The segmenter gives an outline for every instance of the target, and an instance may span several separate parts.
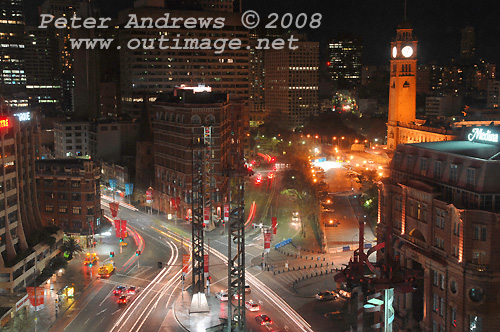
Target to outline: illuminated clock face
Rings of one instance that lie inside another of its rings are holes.
[[[395,45],[392,50],[392,56],[394,59],[397,55],[397,49]]]
[[[402,55],[405,57],[411,57],[413,54],[413,48],[410,46],[406,46],[404,47],[403,47],[402,51]]]

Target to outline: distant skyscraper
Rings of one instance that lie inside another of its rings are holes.
[[[469,26],[470,27],[466,27],[461,30],[461,39],[460,58],[463,60],[472,60],[475,54],[476,49],[475,46],[475,40],[476,40],[475,36],[475,32],[474,28]]]
[[[233,4],[234,0],[199,0],[199,3],[203,6],[203,10],[210,11],[218,11],[229,12],[233,12]]]
[[[327,64],[329,72],[332,77],[334,90],[350,89],[360,84],[361,80],[362,42],[359,38],[347,37],[343,37],[332,40],[329,44],[329,59]]]
[[[27,90],[30,107],[39,107],[43,114],[56,113],[62,110],[61,65],[58,44],[53,35],[53,31],[46,29],[40,29],[37,27],[26,27],[25,58],[26,56],[25,68],[27,79]]]
[[[26,85],[26,76],[24,66],[24,32],[25,24],[23,12],[23,0],[0,0],[0,72],[0,98],[4,99],[6,104],[13,108],[25,107],[29,105],[25,89]]]
[[[213,36],[206,28],[200,29],[188,29],[183,27],[176,29],[157,29],[153,28],[143,29],[134,28],[120,29],[119,34],[121,48],[120,57],[120,70],[122,107],[123,111],[137,117],[144,112],[143,102],[145,98],[152,100],[161,92],[173,91],[174,87],[183,84],[194,84],[203,83],[212,87],[214,92],[221,92],[229,94],[230,98],[248,98],[249,92],[249,67],[248,30],[242,26],[239,14],[221,12],[216,16],[225,18],[224,28],[217,29],[217,36]],[[226,50],[220,54],[214,54],[214,50],[206,50],[183,48],[187,39],[200,39],[210,38],[212,42],[217,38],[240,39],[242,43],[241,48],[236,50]],[[174,46],[177,38],[180,47],[160,50],[157,42],[153,50],[131,50],[126,46],[131,38],[151,38],[152,34],[158,36],[163,35],[167,40],[163,45]],[[119,24],[125,24],[128,20],[130,14],[137,14],[138,18],[144,17],[161,18],[165,13],[165,7],[138,7],[125,10],[119,13]],[[169,10],[170,17],[213,17],[213,12],[191,11]]]
[[[303,126],[308,119],[319,112],[319,42],[306,42],[304,36],[295,36],[295,38],[301,37],[301,41],[294,43],[298,47],[295,51],[288,48],[281,50],[270,49],[266,51],[265,56],[265,101],[267,118],[277,120],[289,127],[294,127]]]

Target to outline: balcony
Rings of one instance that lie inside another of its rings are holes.
[[[466,264],[466,268],[472,270],[479,272],[489,272],[489,265],[487,264],[481,264],[471,263],[467,262]]]

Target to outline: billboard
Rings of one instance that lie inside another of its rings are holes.
[[[224,204],[224,222],[228,222],[229,220],[229,204]]]
[[[270,252],[271,240],[272,230],[269,228],[265,228],[264,230],[263,228],[264,244],[264,252]]]

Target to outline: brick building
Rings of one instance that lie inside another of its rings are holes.
[[[417,271],[422,278],[418,280],[415,293],[401,294],[395,291],[394,306],[396,313],[395,326],[401,330],[419,325],[422,331],[497,331],[500,327],[498,316],[498,300],[500,292],[500,263],[494,255],[500,251],[500,227],[500,149],[496,128],[464,128],[464,141],[437,142],[399,145],[390,166],[390,176],[380,185],[379,214],[377,237],[382,242],[388,234],[392,234],[392,246],[395,257],[400,259],[401,265]],[[481,135],[477,132],[481,129],[484,134],[489,130],[490,134]]]
[[[211,127],[211,155],[209,159],[211,179],[210,189],[212,212],[220,215],[223,198],[226,192],[226,179],[223,175],[223,169],[227,167],[231,134],[231,116],[232,108],[227,95],[222,93],[200,92],[194,93],[193,90],[178,89],[171,93],[160,95],[152,107],[152,111],[155,117],[153,122],[154,144],[155,182],[154,189],[156,193],[154,206],[167,213],[177,214],[181,218],[189,217],[191,213],[193,152],[192,145],[199,138],[203,139],[203,126]]]
[[[91,234],[93,229],[100,225],[101,217],[100,188],[101,168],[94,161],[83,159],[56,159],[52,160],[37,160],[36,167],[38,196],[43,223],[47,225],[55,225],[63,229],[65,233],[86,234]]]

